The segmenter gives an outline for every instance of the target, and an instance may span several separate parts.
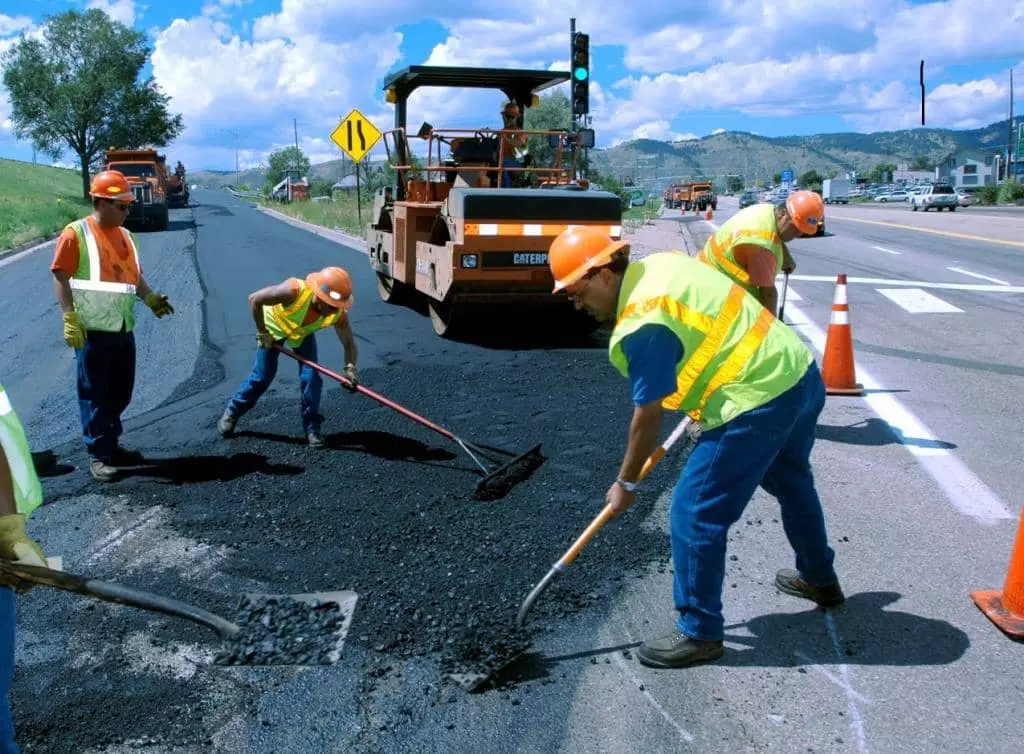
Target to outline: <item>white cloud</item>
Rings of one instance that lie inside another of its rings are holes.
[[[722,128],[716,128],[711,131],[711,136],[727,132],[726,131],[726,129]]]
[[[5,37],[27,30],[33,26],[32,19],[28,16],[24,15],[14,16],[14,17],[0,13],[0,37]]]
[[[89,9],[98,8],[102,10],[112,19],[128,26],[132,26],[135,20],[136,14],[135,4],[134,0],[89,0],[86,7]]]

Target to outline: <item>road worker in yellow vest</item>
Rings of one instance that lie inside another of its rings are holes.
[[[784,205],[777,206],[766,203],[752,205],[740,211],[729,219],[710,237],[696,259],[723,273],[750,293],[774,314],[777,310],[778,296],[775,281],[777,270],[792,274],[796,266],[786,244],[802,234],[814,235],[823,217],[824,205],[821,197],[815,192],[803,190],[790,194]]]
[[[47,561],[40,546],[26,534],[26,518],[42,504],[43,495],[24,430],[2,385],[0,385],[0,558],[34,566],[47,567]],[[0,702],[0,752],[17,752],[9,698],[9,693],[15,667],[16,628],[15,593],[11,585],[0,582],[0,688],[2,695]]]
[[[134,198],[128,180],[119,171],[102,171],[93,178],[90,190],[94,209],[90,215],[66,226],[57,241],[51,269],[56,297],[62,311],[65,344],[75,349],[77,365],[77,390],[84,441],[90,457],[90,473],[97,481],[111,481],[119,477],[119,466],[137,464],[144,460],[139,452],[120,447],[121,415],[130,403],[134,388],[136,358],[134,306],[140,297],[158,318],[174,313],[167,297],[152,291],[143,276],[136,237],[123,226]]]
[[[613,320],[608,357],[617,371],[631,382],[634,410],[621,467],[603,470],[613,480],[605,500],[617,516],[635,502],[641,468],[659,444],[663,412],[689,415],[702,430],[676,485],[670,509],[670,535],[674,565],[675,627],[665,636],[646,641],[638,650],[639,661],[653,667],[682,667],[719,658],[723,653],[724,622],[721,605],[728,528],[738,520],[759,485],[778,499],[784,530],[795,553],[795,568],[778,571],[775,584],[780,591],[828,606],[844,600],[833,565],[834,553],[827,540],[823,511],[815,487],[809,462],[817,418],[825,403],[824,383],[811,352],[801,340],[738,284],[681,252],[661,252],[630,263],[626,244],[585,226],[567,230],[554,240],[548,254],[556,289],[600,321]]]
[[[308,275],[304,281],[298,278],[289,278],[278,284],[255,291],[249,297],[250,308],[256,325],[258,346],[252,373],[229,402],[218,423],[218,430],[222,437],[230,437],[235,431],[237,420],[254,406],[273,381],[276,375],[280,352],[272,347],[276,343],[285,345],[308,360],[317,361],[316,331],[333,327],[344,349],[344,375],[351,384],[352,391],[359,382],[356,365],[357,351],[348,314],[354,302],[351,279],[347,272],[339,267],[328,267]],[[310,446],[319,449],[325,447],[326,443],[321,433],[322,417],[319,413],[322,379],[318,371],[300,362],[301,412],[303,428]]]

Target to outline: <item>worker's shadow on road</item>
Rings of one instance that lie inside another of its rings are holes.
[[[968,634],[946,621],[897,610],[883,609],[900,599],[901,595],[895,592],[864,592],[850,595],[842,606],[827,611],[816,607],[796,613],[777,613],[757,617],[740,624],[726,627],[726,652],[717,664],[736,667],[784,667],[826,665],[931,666],[951,664],[962,658],[970,645]],[[742,634],[734,631],[739,628],[745,629]]]
[[[818,424],[815,429],[815,439],[853,445],[876,446],[899,444],[922,448],[951,450],[957,448],[956,444],[950,442],[928,438],[907,437],[897,428],[891,426],[888,422],[876,417],[872,417],[850,425],[832,425]]]
[[[258,473],[275,476],[296,475],[304,472],[306,468],[289,464],[271,463],[266,456],[254,453],[242,453],[225,456],[216,455],[208,456],[191,456],[155,459],[148,459],[134,467],[122,467],[120,479],[145,478],[160,479],[172,484],[189,484],[219,481],[228,481]]]
[[[325,433],[324,437],[328,450],[365,453],[386,460],[400,460],[430,465],[434,462],[450,461],[456,458],[456,454],[446,449],[428,445],[415,439],[376,430],[365,430],[348,432]],[[259,439],[298,445],[306,445],[307,441],[305,437],[250,430],[237,431],[235,437],[246,436]]]

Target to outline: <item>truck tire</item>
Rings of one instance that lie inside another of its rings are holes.
[[[163,211],[157,215],[155,222],[155,227],[157,231],[163,231],[167,230],[169,221],[169,211],[165,205]]]

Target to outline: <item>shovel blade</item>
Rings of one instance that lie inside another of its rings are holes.
[[[541,443],[487,474],[478,482],[474,495],[475,499],[489,501],[498,499],[505,496],[515,485],[529,478],[543,463],[546,459],[541,452]]]

